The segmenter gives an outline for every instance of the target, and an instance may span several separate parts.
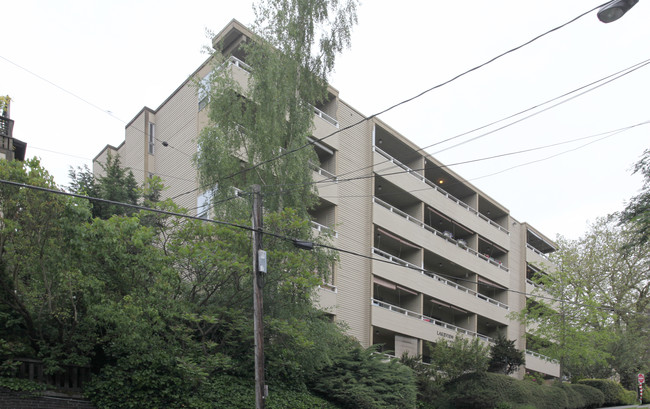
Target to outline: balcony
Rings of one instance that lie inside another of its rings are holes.
[[[330,236],[334,238],[338,238],[338,232],[335,230],[329,227],[316,222],[315,221],[311,221],[312,228],[318,232],[319,233],[326,233],[330,235]]]
[[[504,271],[509,272],[509,268],[503,265],[500,261],[481,253],[467,246],[466,243],[453,239],[449,233],[441,232],[437,230],[416,218],[407,214],[376,197],[373,197],[373,202],[378,205],[396,215],[403,218],[407,221],[416,225],[420,228],[426,230],[436,236],[456,246],[463,251],[468,253]]]
[[[560,377],[560,366],[558,361],[548,357],[532,351],[526,350],[526,362],[525,367],[526,369],[552,376],[558,378]]]
[[[1,148],[8,149],[8,146],[5,146],[5,139],[3,138],[10,138],[12,137],[12,133],[14,122],[14,121],[6,117],[2,116],[0,116],[0,137],[3,137],[2,142],[3,140],[3,144]]]
[[[322,283],[318,288],[316,292],[316,299],[314,300],[317,307],[318,308],[326,312],[331,314],[336,315],[337,301],[337,287],[330,284]]]
[[[390,304],[375,299],[371,299],[371,305],[379,311],[391,311],[391,315],[375,318],[375,314],[373,314],[373,325],[384,328],[391,327],[399,327],[398,332],[424,339],[434,342],[440,339],[453,339],[457,336],[462,336],[470,338],[477,338],[488,343],[493,343],[494,339],[490,337],[447,323],[425,315],[421,314]],[[435,328],[439,330],[432,336],[431,328]],[[409,318],[406,321],[401,318]]]
[[[476,291],[458,284],[451,280],[442,277],[432,272],[423,269],[415,265],[376,248],[372,248],[372,253],[398,265],[406,267],[414,271],[418,272],[423,276],[434,280],[437,282],[461,292],[469,295],[477,299],[501,308],[509,312],[509,306],[506,304],[486,296]]]
[[[386,176],[393,174],[402,173],[407,174],[417,179],[421,183],[426,185],[457,205],[464,209],[475,216],[483,222],[507,235],[510,234],[508,230],[464,202],[441,188],[413,169],[404,164],[376,146],[373,146],[373,151],[380,155],[388,162],[402,169],[397,171],[389,171],[379,175]],[[375,163],[376,165],[380,163]]]

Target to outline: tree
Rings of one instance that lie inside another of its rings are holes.
[[[226,201],[233,196],[233,187],[243,189],[252,184],[260,184],[263,188],[265,209],[275,211],[291,206],[302,217],[307,217],[307,210],[316,203],[310,165],[317,162],[313,149],[301,149],[312,135],[314,106],[327,101],[327,76],[333,69],[336,54],[349,45],[351,28],[356,22],[356,0],[335,1],[313,0],[295,0],[289,1],[263,0],[255,7],[256,21],[253,29],[258,35],[242,46],[247,64],[251,67],[247,85],[242,88],[233,77],[230,70],[220,68],[227,57],[218,53],[213,56],[217,67],[211,76],[209,111],[210,125],[203,130],[199,139],[199,153],[196,158],[202,189],[214,192],[214,203],[223,202],[216,214],[243,217],[249,210],[237,212],[233,207],[242,206],[235,201]]]
[[[109,152],[107,156],[107,160],[105,164],[100,164],[105,174],[96,178],[87,166],[69,169],[69,176],[71,181],[69,188],[74,193],[90,196],[122,203],[138,204],[141,194],[134,176],[131,170],[122,167],[119,154],[114,156]],[[107,219],[114,215],[129,215],[134,214],[135,210],[123,206],[101,202],[92,202],[92,211],[93,217],[98,217],[103,219]]]
[[[622,224],[632,224],[636,235],[635,240],[630,243],[643,245],[650,240],[650,149],[645,151],[641,159],[636,164],[634,168],[634,173],[640,173],[644,178],[642,190],[638,195],[632,198],[624,210],[621,214],[619,219]]]
[[[649,323],[646,315],[650,302],[648,295],[650,288],[650,268],[648,263],[649,243],[629,245],[637,239],[635,226],[618,224],[616,215],[598,219],[583,236],[576,240],[558,239],[559,250],[552,255],[557,270],[541,267],[549,273],[541,276],[539,280],[545,291],[536,293],[523,316],[536,324],[529,327],[532,333],[548,341],[539,352],[560,359],[563,373],[573,378],[594,377],[608,377],[614,369],[628,389],[634,385],[634,374],[643,371],[648,353],[645,340]]]
[[[489,360],[489,347],[477,338],[470,339],[458,336],[451,342],[443,339],[434,344],[426,343],[425,346],[428,350],[430,362],[426,364],[422,362],[421,356],[409,356],[406,352],[399,360],[414,371],[418,389],[418,401],[427,403],[432,405],[438,402],[443,394],[445,384],[467,373],[481,373],[487,371]]]
[[[508,375],[517,371],[520,366],[525,364],[525,357],[524,352],[519,350],[516,348],[513,340],[509,340],[503,336],[499,335],[490,349],[490,359],[488,367],[488,371]]]

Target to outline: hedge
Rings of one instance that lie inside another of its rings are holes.
[[[606,379],[583,379],[578,381],[578,384],[587,385],[599,389],[604,395],[604,406],[613,406],[626,404],[627,398],[625,390],[620,383]]]
[[[605,398],[603,393],[598,389],[587,385],[577,384],[562,384],[558,383],[557,386],[563,388],[569,400],[569,405],[571,405],[572,398],[574,403],[580,404],[574,408],[586,408],[584,409],[598,408],[603,406]],[[579,399],[575,396],[579,396]]]
[[[492,409],[499,406],[503,407],[528,405],[540,409],[559,409],[568,407],[567,396],[563,389],[551,387],[530,382],[520,381],[508,376],[491,373],[469,374],[460,377],[447,385],[453,404],[458,409]]]

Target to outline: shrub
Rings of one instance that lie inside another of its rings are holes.
[[[636,392],[627,390],[624,390],[624,392],[622,396],[623,397],[623,401],[619,402],[625,405],[631,405],[636,404],[638,400]]]
[[[532,382],[517,380],[508,376],[490,373],[483,374],[468,374],[459,378],[455,381],[450,382],[447,386],[451,401],[459,409],[492,409],[496,407],[518,409],[525,408],[548,409],[568,408],[577,409],[581,407],[577,406],[584,398],[573,393],[573,406],[569,406],[569,401],[563,388],[537,384]]]
[[[447,384],[451,396],[451,400],[457,409],[492,409],[505,403],[516,403],[523,404],[531,401],[530,391],[524,385],[524,383],[508,376],[491,373],[475,373],[462,376]]]
[[[605,397],[603,393],[598,389],[591,386],[580,384],[563,384],[572,390],[580,394],[584,399],[584,403],[583,407],[586,409],[602,407],[604,405]]]
[[[591,386],[600,390],[604,395],[604,406],[614,406],[620,404],[625,404],[626,397],[624,388],[617,382],[606,379],[584,379],[577,382],[580,384]]]
[[[365,349],[357,347],[334,358],[332,364],[324,368],[313,378],[308,386],[314,392],[329,399],[345,408],[364,409],[377,409],[401,407],[414,407],[416,400],[416,386],[413,371],[396,360],[385,362],[385,357],[374,353],[373,348]]]

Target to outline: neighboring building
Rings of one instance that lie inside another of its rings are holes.
[[[24,161],[26,150],[26,143],[16,139],[13,136],[13,131],[14,121],[10,117],[10,99],[8,96],[0,97],[0,159]]]
[[[537,266],[549,263],[545,255],[555,250],[555,244],[532,227],[511,217],[507,209],[419,148],[381,120],[373,118],[315,144],[321,167],[313,172],[316,181],[344,174],[348,177],[374,172],[375,177],[317,184],[321,204],[313,213],[314,228],[335,230],[334,246],[368,256],[375,260],[342,253],[331,283],[320,287],[319,305],[349,326],[349,332],[365,346],[380,344],[397,355],[406,352],[428,356],[422,341],[436,342],[441,339],[452,339],[457,335],[473,337],[489,342],[500,333],[515,341],[518,348],[525,350],[525,328],[521,323],[508,319],[509,313],[525,307],[527,294],[534,288],[530,280]],[[145,107],[127,124],[125,141],[117,147],[107,146],[94,158],[94,171],[99,173],[108,152],[119,153],[124,165],[132,169],[139,184],[152,175],[160,176],[168,188],[163,196],[174,198],[179,204],[200,214],[205,210],[206,196],[199,191],[192,156],[197,150],[198,133],[208,122],[205,97],[198,92],[191,79],[182,84],[155,110]],[[315,109],[313,138],[321,138],[364,119],[363,115],[338,98],[338,91],[330,87],[330,102]],[[234,19],[212,42],[230,57],[230,68],[236,80],[245,81],[248,68],[238,47],[251,33]],[[528,352],[526,369],[559,377],[559,364]],[[199,82],[213,69],[207,60],[191,77]]]

